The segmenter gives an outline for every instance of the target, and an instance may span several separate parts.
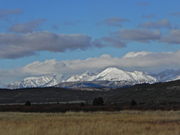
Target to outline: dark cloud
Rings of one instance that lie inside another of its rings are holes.
[[[127,22],[131,21],[130,20],[125,18],[113,17],[114,18],[109,18],[102,21],[100,24],[103,24],[109,26],[119,26],[117,27],[122,26],[122,23]]]
[[[20,9],[10,9],[12,10],[8,9],[1,9],[0,12],[0,19],[2,19],[8,17],[12,15],[17,15],[22,13],[22,10]]]
[[[162,37],[160,41],[163,42],[170,44],[180,44],[180,29],[175,29],[177,30],[171,30],[169,34],[165,36]]]
[[[115,47],[120,48],[126,47],[127,44],[131,42],[139,42],[148,43],[152,41],[159,41],[161,37],[161,35],[160,31],[156,31],[140,29],[126,29],[124,30],[117,31],[115,32],[110,34],[109,36],[103,37],[94,41],[93,44],[94,46],[98,47],[111,46]]]
[[[36,19],[38,20],[34,20],[29,22],[18,24],[16,24],[10,27],[9,30],[9,31],[13,32],[24,33],[32,32],[38,28],[41,24],[45,22],[45,19]]]
[[[94,41],[93,44],[94,46],[98,47],[111,46],[115,47],[120,48],[126,47],[127,44],[131,42],[139,42],[148,43],[152,41],[159,41],[161,37],[161,35],[160,31],[154,30],[155,31],[150,30],[140,29],[126,29],[118,31],[117,31],[110,34],[109,36],[103,37]]]
[[[116,36],[103,37],[98,39],[93,40],[91,37],[83,34],[59,34],[47,32],[34,32],[30,33],[19,33],[21,34],[13,33],[8,33],[0,34],[0,58],[4,58],[13,59],[17,58],[30,56],[34,55],[38,52],[42,51],[55,52],[64,52],[68,50],[74,50],[79,49],[83,50],[92,47],[102,47],[111,46],[121,48],[126,46],[126,45],[121,39],[116,37]]]
[[[172,27],[169,21],[170,20],[164,19],[162,20],[161,20],[154,22],[147,22],[139,25],[140,27],[149,28],[171,28]]]
[[[28,56],[32,55],[39,51],[59,52],[63,52],[67,50],[84,49],[85,49],[91,46],[92,42],[91,37],[87,36],[88,35],[76,34],[58,34],[46,32],[32,32],[34,33],[24,34],[0,34],[0,58],[12,58],[10,59]]]
[[[116,38],[120,38],[123,41],[130,41],[143,42],[147,42],[159,40],[161,36],[161,33],[158,31],[143,30],[141,29],[133,29],[131,30],[122,30],[114,33]]]

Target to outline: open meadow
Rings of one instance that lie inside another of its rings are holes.
[[[0,135],[180,135],[180,111],[123,111],[121,112],[92,112],[94,113],[86,112],[77,112],[55,113],[26,113],[0,112]]]

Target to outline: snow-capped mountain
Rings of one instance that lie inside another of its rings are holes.
[[[157,74],[151,75],[156,78],[158,78],[156,79],[160,82],[165,82],[169,81],[178,80],[180,79],[180,70],[172,70],[168,69],[170,70],[166,70]]]
[[[153,77],[142,72],[137,71],[131,72],[125,71],[117,68],[111,67],[110,67],[96,74],[84,73],[80,75],[76,75],[72,76],[66,80],[61,83],[58,84],[57,87],[76,88],[113,88],[129,86],[136,84],[149,83],[154,83],[157,81],[156,78]]]
[[[172,80],[172,81],[179,80],[180,80],[180,75],[178,76],[177,76],[173,79]]]
[[[84,82],[93,81],[123,81],[132,82],[133,84],[140,83],[152,83],[156,82],[156,78],[153,77],[142,72],[137,71],[131,72],[126,71],[118,69],[119,68],[110,67],[112,68],[108,68],[97,74],[93,75],[85,73],[81,75],[78,75],[72,76],[64,82],[81,82],[86,81]]]
[[[14,82],[9,84],[7,87],[11,89],[26,88],[41,87],[49,87],[57,85],[58,83],[55,75],[42,75],[44,76],[34,77],[29,77],[25,78],[21,81]]]
[[[21,81],[15,82],[8,85],[8,88],[14,89],[21,88],[43,87],[49,87],[51,86],[69,88],[114,88],[128,86],[136,84],[147,83],[153,83],[157,81],[156,78],[153,77],[145,73],[137,71],[131,72],[125,71],[114,67],[110,67],[98,73],[94,74],[87,72],[84,73],[80,75],[75,75],[71,76],[67,79],[62,81],[59,83],[57,80],[55,75],[47,75],[36,77],[30,77],[26,78]]]

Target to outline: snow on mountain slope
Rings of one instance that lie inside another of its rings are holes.
[[[111,67],[109,68],[108,68],[99,73],[94,74],[87,72],[84,73],[80,75],[76,75],[72,76],[65,80],[58,83],[55,75],[47,75],[36,77],[30,77],[26,78],[21,81],[15,82],[8,85],[8,88],[14,89],[21,88],[43,87],[47,87],[54,86],[58,87],[75,88],[86,88],[84,87],[93,88],[102,88],[100,87],[107,88],[111,88],[122,87],[136,84],[147,83],[153,83],[157,81],[156,78],[153,77],[142,72],[137,71],[131,72],[125,71],[117,68]]]
[[[11,89],[23,88],[27,88],[40,87],[48,87],[57,85],[58,83],[56,79],[56,76],[54,75],[43,75],[45,76],[33,77],[28,77],[22,80],[23,81],[19,81],[12,83],[10,83],[7,87]]]
[[[180,76],[176,76],[173,80],[180,80]]]
[[[132,82],[133,84],[140,83],[152,83],[156,82],[156,78],[153,77],[142,72],[136,71],[132,72],[128,72],[123,70],[117,69],[119,68],[110,67],[95,75],[86,74],[78,75],[73,76],[66,80],[65,82],[75,82],[92,81],[121,81]]]
[[[163,82],[171,81],[175,80],[179,80],[180,78],[180,70],[172,70],[168,69],[170,70],[166,70],[157,74],[151,76],[155,76],[153,77],[157,78],[158,81]]]
[[[97,80],[102,80],[115,81],[130,80],[131,80],[131,78],[128,73],[122,70],[115,68],[108,68],[98,74],[94,79]]]

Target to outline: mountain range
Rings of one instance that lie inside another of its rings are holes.
[[[164,71],[158,74],[149,75],[149,74],[143,72],[137,71],[130,72],[113,67],[109,67],[102,71],[94,74],[94,73],[85,72],[85,73],[78,75],[74,75],[64,80],[59,82],[56,78],[56,75],[46,75],[35,77],[30,77],[26,78],[21,81],[14,82],[9,84],[7,87],[11,89],[25,88],[42,87],[53,87],[74,88],[88,88],[116,88],[130,86],[137,84],[148,83],[153,84],[151,83],[159,82],[163,82],[180,79],[180,71],[170,70]]]
[[[153,76],[160,82],[164,82],[178,80],[180,79],[180,70],[175,70],[169,69],[164,71],[163,71],[157,74],[151,75]]]
[[[17,81],[9,84],[8,85],[7,87],[11,89],[27,88],[42,87],[49,87],[57,85],[58,83],[55,75],[42,75],[44,76],[34,77],[29,77],[25,78],[21,81]]]

